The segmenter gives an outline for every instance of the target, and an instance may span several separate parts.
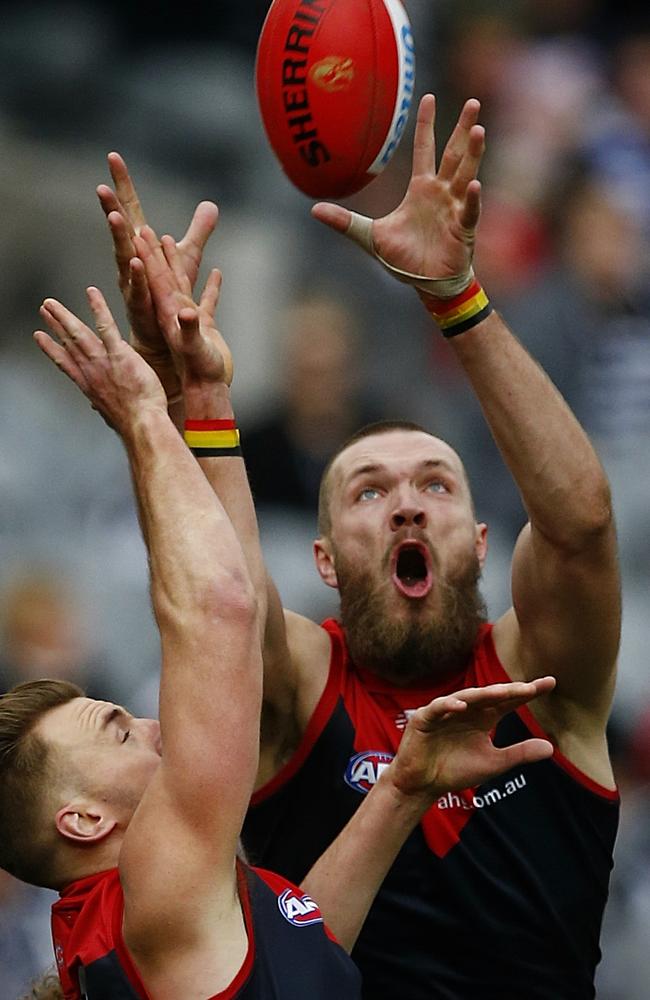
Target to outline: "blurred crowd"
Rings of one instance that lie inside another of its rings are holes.
[[[65,676],[140,713],[156,713],[158,644],[149,606],[146,562],[121,445],[79,395],[41,358],[31,340],[42,298],[51,294],[85,316],[84,287],[98,284],[123,322],[108,234],[93,189],[107,178],[105,154],[115,148],[126,157],[153,225],[181,237],[196,201],[217,200],[222,216],[204,263],[225,273],[218,321],[236,356],[234,399],[259,512],[267,560],[288,608],[325,617],[336,605],[310,565],[319,474],[333,449],[360,424],[379,418],[415,419],[456,446],[467,465],[479,517],[490,525],[491,551],[483,584],[492,616],[508,607],[508,560],[525,512],[449,349],[410,290],[397,285],[366,257],[309,218],[310,202],[287,182],[270,152],[257,113],[254,88],[254,48],[269,0],[172,3],[71,2],[0,4],[0,157],[2,325],[0,329],[0,686],[42,675]],[[650,125],[650,20],[631,3],[590,0],[405,0],[417,42],[417,92],[438,94],[440,146],[466,97],[479,97],[489,140],[482,174],[484,205],[475,265],[492,300],[560,388],[596,443],[612,482],[623,564],[624,630],[610,740],[624,805],[597,992],[600,1000],[647,1000],[650,990],[650,688],[646,657],[650,642]],[[51,894],[21,887],[0,873],[0,978],[2,997],[13,1000],[50,961],[47,912]],[[399,201],[408,179],[412,123],[386,173],[346,204],[370,216],[383,215]]]

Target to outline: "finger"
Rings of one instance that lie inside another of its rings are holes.
[[[325,224],[337,231],[346,234],[351,220],[351,212],[341,206],[329,203],[318,203],[312,207],[311,212],[312,217]]]
[[[161,248],[165,258],[174,275],[178,290],[189,297],[191,297],[191,286],[187,276],[181,255],[178,251],[174,240],[170,235],[166,235],[161,238]]]
[[[199,306],[202,313],[213,319],[217,310],[222,284],[222,275],[219,269],[214,268],[210,273],[207,280],[199,302]]]
[[[468,184],[462,209],[459,215],[459,222],[467,237],[473,239],[475,231],[479,221],[481,210],[481,183],[477,180],[473,180]]]
[[[195,345],[197,340],[201,338],[200,327],[200,319],[198,311],[195,307],[185,307],[179,311],[178,317],[178,321],[181,333],[182,347],[187,350]]]
[[[435,134],[434,130],[435,122],[435,97],[431,94],[426,94],[420,101],[414,134],[413,151],[412,177],[425,175],[435,171]]]
[[[66,349],[58,343],[44,331],[37,330],[34,334],[34,340],[45,355],[84,392],[87,392],[88,384],[81,370]]]
[[[154,267],[156,273],[169,271],[169,267],[156,233],[149,225],[144,226],[139,234],[133,238],[133,244],[138,256],[144,261],[146,266]]]
[[[480,109],[480,102],[475,99],[471,99],[465,102],[457,123],[444,149],[437,175],[440,180],[451,181],[455,174],[468,146],[472,127],[476,125]]]
[[[107,157],[109,169],[114,183],[117,196],[135,232],[139,233],[146,221],[136,190],[129,173],[126,163],[120,154],[116,152],[110,152]]]
[[[77,364],[81,365],[85,359],[97,356],[97,349],[101,342],[94,332],[61,303],[54,299],[49,298],[44,301],[40,314],[49,322],[50,315],[54,320],[56,325],[51,328],[57,334],[66,350]]]
[[[47,308],[44,303],[39,310],[40,315],[44,319],[48,326],[57,336],[62,342],[65,337],[65,330],[52,313]]]
[[[536,697],[553,689],[556,681],[551,677],[545,677],[532,682],[515,682],[495,684],[482,687],[467,688],[446,697],[456,699],[466,704],[468,708],[475,711],[489,709],[493,712],[501,715],[512,711]],[[446,699],[437,698],[417,711],[419,719],[423,724],[433,723],[441,717],[441,703],[443,706]]]
[[[139,314],[148,313],[151,301],[151,298],[147,281],[145,267],[141,259],[137,257],[133,257],[129,263],[129,272],[130,294],[129,308],[130,313]]]
[[[175,285],[172,273],[159,243],[152,230],[148,227],[144,227],[141,233],[133,238],[133,246],[138,258],[143,262],[148,282],[159,280],[164,277],[168,284]]]
[[[133,232],[130,226],[122,214],[116,211],[111,211],[107,218],[113,242],[114,254],[118,269],[120,288],[124,291],[128,286],[130,261],[134,254]]]
[[[463,197],[469,183],[477,177],[485,147],[485,131],[483,126],[477,125],[472,128],[467,148],[459,164],[450,186],[452,194],[457,197]]]
[[[104,184],[97,185],[96,192],[101,206],[106,216],[115,211],[121,213],[122,207],[113,189]]]
[[[494,749],[493,759],[498,770],[493,771],[492,774],[500,774],[512,768],[550,758],[553,754],[554,748],[551,742],[544,739],[534,738],[504,748]]]
[[[106,349],[107,353],[112,353],[122,345],[122,338],[106,302],[100,290],[93,286],[89,286],[86,290],[88,301],[95,320],[95,324],[98,335]]]
[[[203,201],[197,206],[187,231],[183,238],[178,244],[178,248],[181,253],[188,279],[192,289],[196,280],[202,259],[203,252],[210,236],[216,227],[219,213],[215,203],[208,201]]]
[[[195,373],[200,372],[204,346],[203,336],[201,330],[200,317],[199,312],[195,306],[187,306],[179,310],[177,319],[180,336],[177,340],[177,351],[184,357],[187,370]],[[194,371],[196,364],[198,369]]]
[[[155,311],[158,322],[162,328],[163,336],[168,339],[174,336],[177,326],[178,300],[178,292],[176,279],[160,247],[152,236],[149,227],[144,227],[140,236],[134,237],[134,248],[144,268],[147,286]]]

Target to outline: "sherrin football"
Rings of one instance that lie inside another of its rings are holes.
[[[256,58],[256,88],[262,120],[271,145],[285,173],[299,190],[314,198],[343,198],[360,190],[382,171],[399,145],[414,95],[415,69],[414,41],[408,17],[400,0],[273,0],[261,31]]]

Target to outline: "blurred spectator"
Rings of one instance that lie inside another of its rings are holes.
[[[343,303],[325,295],[314,295],[297,301],[287,308],[282,317],[284,332],[281,365],[283,384],[275,411],[246,430],[243,439],[243,448],[254,497],[261,506],[276,504],[314,516],[317,508],[320,478],[329,458],[342,442],[363,424],[379,418],[381,410],[362,396],[354,319],[350,311]]]
[[[334,609],[335,599],[315,573],[311,551],[316,532],[316,514],[321,473],[336,448],[362,425],[384,416],[379,402],[365,396],[358,350],[359,331],[351,309],[332,294],[318,291],[294,300],[281,314],[282,340],[279,349],[280,386],[278,404],[264,417],[242,432],[242,446],[257,508],[268,568],[277,582],[285,605],[301,613],[324,617]]]
[[[650,239],[650,18],[646,18],[647,24],[642,32],[624,33],[610,53],[608,63],[611,70],[612,92],[594,108],[587,121],[582,153],[591,171],[609,191],[612,198],[625,210],[641,221]]]
[[[97,651],[93,650],[80,607],[69,584],[57,574],[43,570],[28,570],[12,580],[5,589],[0,614],[1,635],[0,656],[0,692],[4,692],[16,684],[45,677],[68,680],[78,684],[93,698],[107,698],[110,694],[110,678],[106,676],[106,668]]]

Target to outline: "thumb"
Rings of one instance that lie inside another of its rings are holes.
[[[198,309],[191,307],[187,307],[180,310],[178,316],[178,320],[181,336],[181,350],[190,351],[197,346],[200,338],[200,323]]]
[[[313,206],[311,210],[312,217],[341,233],[346,233],[352,217],[352,213],[347,209],[339,205],[320,202]]]

